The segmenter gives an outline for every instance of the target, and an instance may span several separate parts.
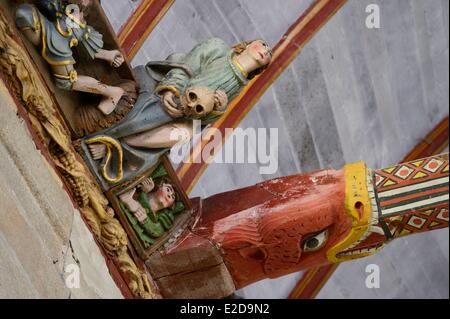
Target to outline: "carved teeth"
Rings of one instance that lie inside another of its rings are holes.
[[[381,250],[384,246],[384,244],[382,244],[375,247],[369,248],[365,248],[351,251],[347,252],[342,252],[338,254],[338,257],[348,256],[352,256],[357,255],[369,253],[375,253]]]
[[[370,231],[367,231],[360,239],[355,242],[350,246],[346,249],[351,249],[355,247],[366,239],[367,239],[370,234],[371,234]]]
[[[373,233],[378,233],[376,234],[384,235],[384,232],[382,228],[378,226],[374,226],[372,224],[369,228],[369,231]]]

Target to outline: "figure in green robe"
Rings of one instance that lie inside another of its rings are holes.
[[[121,209],[125,214],[129,222],[144,245],[147,249],[151,245],[167,231],[173,227],[176,216],[185,210],[185,206],[181,201],[177,201],[176,193],[172,185],[164,179],[160,179],[159,186],[155,186],[154,178],[159,178],[168,174],[161,165],[152,175],[153,178],[146,178],[136,187],[120,195],[119,196]],[[160,174],[162,170],[163,174]]]

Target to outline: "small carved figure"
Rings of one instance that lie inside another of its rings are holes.
[[[133,109],[119,124],[82,140],[84,155],[92,170],[105,188],[112,184],[129,180],[153,166],[161,155],[175,145],[189,141],[193,133],[193,120],[198,119],[204,125],[214,122],[224,114],[228,105],[251,79],[266,69],[272,58],[272,51],[264,40],[257,40],[241,43],[234,47],[230,47],[220,39],[213,38],[199,44],[186,54],[172,54],[165,61],[151,62],[135,69],[142,90]]]
[[[78,74],[74,67],[75,61],[72,48],[77,47],[83,50],[93,59],[100,59],[109,62],[112,67],[118,68],[123,64],[124,58],[119,50],[103,50],[103,36],[92,27],[86,24],[84,12],[91,2],[87,0],[80,1],[81,8],[72,4],[64,6],[62,0],[37,0],[37,7],[29,4],[21,4],[16,12],[16,25],[33,45],[40,48],[42,56],[50,66],[54,76],[56,86],[61,89],[78,91],[102,95],[103,97],[98,107],[101,112],[106,115],[113,112],[117,104],[125,92],[123,88],[107,85],[91,77]]]
[[[184,205],[180,202],[176,202],[177,197],[174,188],[169,181],[163,179],[159,182],[159,186],[155,186],[155,183],[152,178],[146,178],[136,187],[120,195],[119,196],[121,209],[127,216],[130,223],[145,246],[153,244],[157,238],[161,237],[165,232],[172,228],[176,215],[184,210]]]

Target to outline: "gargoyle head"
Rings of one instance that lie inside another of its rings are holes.
[[[330,170],[281,178],[243,189],[214,196],[203,202],[202,226],[211,231],[208,235],[221,250],[228,269],[238,289],[265,278],[275,278],[302,270],[327,264],[342,262],[374,254],[393,238],[416,232],[431,230],[448,226],[448,156],[425,159],[418,163],[407,163],[384,170],[372,171],[362,163],[350,164],[340,171]]]

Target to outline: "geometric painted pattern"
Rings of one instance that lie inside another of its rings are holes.
[[[394,166],[385,169],[375,170],[373,176],[378,207],[382,216],[388,217],[426,212],[431,210],[435,215],[434,208],[439,207],[447,207],[447,215],[448,213],[449,187],[448,154],[445,154]],[[428,221],[423,221],[423,217],[417,216],[417,218],[412,218],[405,223],[412,229],[421,229],[423,225],[429,225]],[[440,225],[436,220],[436,225]]]
[[[441,160],[437,159],[432,159],[426,163],[427,164],[423,166],[424,169],[429,172],[434,173],[440,168],[443,167],[445,162]]]
[[[383,184],[383,183],[386,179],[386,178],[382,176],[375,173],[374,175],[375,177],[375,185],[378,186],[382,184]]]
[[[385,221],[391,229],[395,229],[393,236],[394,238],[409,235],[416,233],[424,232],[448,227],[448,213],[449,215],[448,203],[447,206],[441,205],[443,207],[438,207],[424,211],[416,213],[411,214],[407,214],[403,216],[398,217],[387,217]]]
[[[415,170],[414,169],[409,167],[406,165],[401,165],[396,171],[394,175],[395,176],[403,180],[404,180],[408,179]]]

